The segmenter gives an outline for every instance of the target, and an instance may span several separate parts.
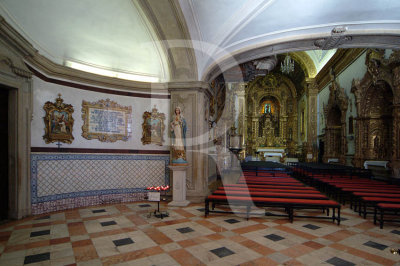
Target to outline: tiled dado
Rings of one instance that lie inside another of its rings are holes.
[[[79,207],[95,205],[106,203],[128,202],[132,201],[143,200],[145,193],[144,188],[150,185],[165,185],[169,184],[169,171],[167,167],[169,163],[169,155],[161,155],[91,154],[68,154],[62,153],[58,154],[52,153],[31,153],[31,191],[32,213],[37,214]]]

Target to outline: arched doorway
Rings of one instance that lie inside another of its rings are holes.
[[[342,119],[342,115],[340,110],[338,106],[336,105],[331,108],[328,113],[327,125],[326,130],[326,137],[328,145],[327,146],[327,155],[328,153],[330,158],[339,158],[341,154],[342,138],[342,125],[341,121]]]
[[[346,133],[346,114],[348,103],[348,98],[344,91],[335,80],[334,78],[329,88],[330,90],[330,94],[327,107],[324,106],[326,122],[325,137],[324,144],[325,142],[325,152],[323,158],[324,163],[331,162],[337,162],[345,165],[347,148]]]
[[[4,87],[0,85],[0,140],[1,144],[0,155],[0,221],[8,219],[9,207],[9,154],[8,150],[9,132],[8,120],[9,95],[8,88]]]

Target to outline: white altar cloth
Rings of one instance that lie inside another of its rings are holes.
[[[364,164],[364,168],[367,169],[368,169],[368,166],[380,166],[385,168],[386,169],[388,168],[387,165],[389,162],[390,161],[365,161]]]

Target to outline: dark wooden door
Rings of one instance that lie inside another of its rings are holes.
[[[8,171],[8,111],[8,97],[9,93],[7,89],[0,86],[0,220],[8,219],[8,194],[9,196],[8,179],[9,176]]]

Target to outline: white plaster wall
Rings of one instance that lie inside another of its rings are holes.
[[[46,144],[43,138],[45,125],[43,118],[45,114],[43,107],[46,101],[54,102],[60,92],[65,104],[72,104],[74,111],[73,116],[74,120],[73,133],[74,141],[70,144],[62,143],[62,148],[86,148],[109,149],[128,149],[151,150],[169,150],[169,146],[170,142],[168,134],[170,99],[141,98],[94,92],[55,84],[44,81],[36,77],[33,77],[33,114],[31,124],[31,147],[57,147],[56,143]],[[118,103],[119,105],[132,107],[132,135],[128,141],[119,141],[112,143],[102,142],[96,139],[88,140],[81,136],[83,123],[82,116],[82,100],[91,102],[95,102],[102,99],[109,99]],[[164,113],[166,117],[165,122],[164,141],[163,146],[152,144],[142,145],[141,139],[142,137],[142,126],[143,120],[142,116],[145,111],[151,112],[155,104],[159,112]]]
[[[318,97],[317,103],[318,105],[317,124],[318,122],[317,129],[317,134],[319,135],[323,134],[323,129],[325,129],[326,125],[325,117],[323,108],[324,104],[326,106],[328,102],[329,96],[329,85],[331,84],[329,84],[326,86],[319,92]]]

